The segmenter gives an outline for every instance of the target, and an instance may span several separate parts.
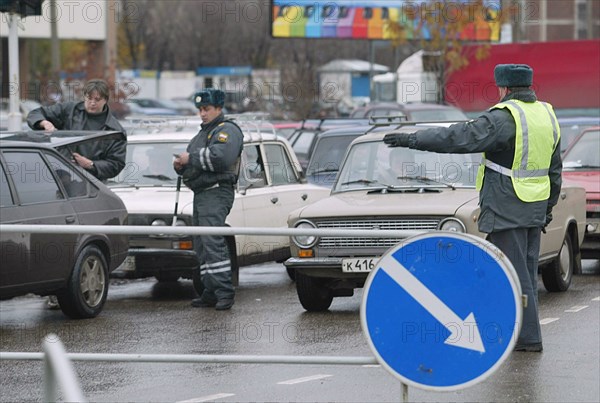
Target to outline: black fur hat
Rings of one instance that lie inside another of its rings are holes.
[[[216,107],[223,107],[225,102],[225,94],[222,90],[213,88],[208,88],[197,92],[194,97],[195,107],[199,108],[202,106],[212,105]]]
[[[532,85],[533,77],[533,71],[530,66],[523,64],[497,64],[494,70],[494,76],[497,87],[528,87]]]

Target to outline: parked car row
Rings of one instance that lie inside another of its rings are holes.
[[[359,238],[350,236],[351,229],[384,229],[463,232],[483,237],[477,230],[478,196],[473,184],[480,156],[431,153],[406,149],[389,149],[381,140],[390,130],[417,131],[425,127],[393,118],[303,122],[289,140],[277,134],[276,126],[250,115],[234,117],[244,131],[244,148],[234,205],[226,223],[233,227],[300,228],[348,229],[348,237],[341,238],[305,236],[291,237],[235,235],[227,238],[235,280],[240,266],[269,261],[283,261],[290,277],[295,278],[299,301],[307,311],[327,310],[335,297],[352,295],[364,282],[380,256],[401,239]],[[104,185],[60,154],[77,142],[124,136],[117,132],[1,133],[0,143],[0,222],[34,224],[192,226],[193,193],[185,187],[177,189],[177,177],[172,167],[173,154],[181,153],[198,130],[199,119],[182,117],[156,124],[129,128],[126,168]],[[43,295],[57,295],[63,312],[74,319],[98,316],[106,299],[109,275],[133,278],[154,277],[160,282],[191,278],[197,291],[201,291],[192,237],[159,235],[69,235],[1,233],[0,299],[9,298],[31,292]],[[598,169],[599,127],[578,135],[565,154],[565,181],[561,198],[553,213],[554,218],[542,240],[540,256],[542,280],[548,291],[567,291],[572,275],[581,271],[581,257],[600,258]],[[303,128],[315,129],[306,175],[290,141],[301,138]],[[588,187],[587,218],[584,189],[576,181]],[[54,253],[49,259],[43,253]]]

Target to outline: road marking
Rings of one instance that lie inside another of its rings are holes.
[[[285,381],[278,382],[277,384],[285,385],[289,385],[321,379],[333,376],[334,375],[324,374],[317,374],[319,375],[308,376],[306,377],[293,379]]]
[[[590,306],[586,305],[582,305],[580,306],[574,306],[564,311],[565,312],[578,312]]]
[[[559,318],[547,318],[540,320],[540,322],[541,325],[545,325],[559,320]]]
[[[600,301],[600,297],[596,297],[591,300],[593,301]]]
[[[201,397],[197,397],[193,399],[187,400],[181,400],[176,403],[194,403],[207,402],[211,402],[218,399],[223,399],[227,397],[235,396],[235,393],[217,393],[217,394],[206,396]]]

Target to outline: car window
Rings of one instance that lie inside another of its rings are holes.
[[[127,146],[126,164],[124,168],[118,176],[107,181],[108,186],[120,185],[127,186],[148,186],[175,185],[177,180],[177,174],[174,170],[173,165],[174,154],[179,154],[185,151],[188,143],[180,142],[174,142],[170,143],[160,142],[129,142]]]
[[[14,201],[9,187],[8,182],[5,171],[4,172],[4,167],[0,165],[0,207],[9,206],[14,205]]]
[[[38,152],[5,152],[4,155],[6,162],[7,172],[11,177],[15,185],[17,194],[21,204],[26,204],[48,202],[64,199],[62,192],[55,180],[51,170]]]
[[[69,198],[83,197],[88,195],[87,181],[71,166],[69,166],[55,156],[49,154],[45,154],[54,172],[61,182]]]
[[[349,144],[361,133],[355,135],[333,136],[322,136],[316,145],[310,160],[310,162],[306,172],[307,175],[311,175],[322,172],[333,172],[338,170]]]
[[[598,151],[600,148],[600,131],[597,130],[593,131],[592,130],[584,133],[577,141],[563,158],[563,166],[570,169],[577,168],[600,168],[600,154]]]
[[[299,134],[294,141],[292,147],[297,154],[306,156],[308,154],[311,145],[316,134],[316,131],[306,131]]]
[[[279,144],[266,144],[264,146],[267,158],[267,167],[269,170],[273,186],[274,185],[279,185],[297,183],[298,179],[295,174],[295,171],[287,155],[283,146]]]
[[[250,187],[255,188],[266,186],[266,179],[264,165],[260,149],[258,145],[246,145],[244,148],[241,159],[240,175],[239,180],[239,186],[242,188],[246,188]]]

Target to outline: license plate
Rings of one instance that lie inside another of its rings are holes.
[[[372,257],[374,258],[362,258],[342,259],[342,271],[351,273],[356,272],[369,272],[373,270],[379,258]]]
[[[135,271],[136,267],[135,258],[135,256],[127,256],[123,262],[118,268],[117,270],[128,271]]]

